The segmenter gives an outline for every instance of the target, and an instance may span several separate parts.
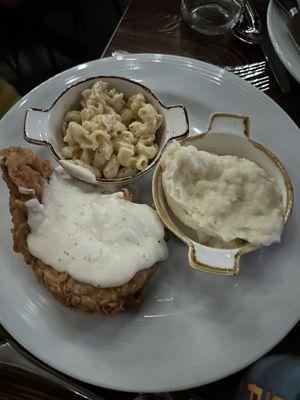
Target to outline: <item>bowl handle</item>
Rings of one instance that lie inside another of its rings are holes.
[[[182,105],[175,105],[177,106],[172,106],[168,107],[166,111],[169,123],[168,130],[168,135],[167,140],[172,139],[177,139],[186,137],[188,134],[189,128],[189,124],[187,112],[184,106]]]
[[[50,112],[36,109],[28,109],[25,116],[24,132],[24,136],[25,140],[31,143],[36,144],[43,145],[48,143],[49,122]]]
[[[189,263],[191,267],[196,269],[221,275],[233,275],[238,273],[239,268],[240,252],[240,248],[232,249],[221,249],[208,247],[194,241],[190,241],[188,245],[189,249],[188,254]]]
[[[233,114],[217,113],[219,112],[211,114],[210,116],[207,129],[205,133],[207,134],[220,133],[229,133],[234,134],[239,136],[243,136],[250,137],[250,122],[249,117],[240,115]]]

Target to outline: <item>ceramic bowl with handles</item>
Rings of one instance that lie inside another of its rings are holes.
[[[61,155],[61,150],[64,145],[62,138],[62,133],[61,129],[65,114],[71,110],[80,109],[80,105],[81,93],[86,89],[91,87],[96,81],[101,80],[109,83],[110,87],[114,88],[123,93],[127,97],[139,93],[143,94],[147,102],[153,105],[163,117],[163,122],[156,134],[156,141],[158,145],[158,152],[156,156],[145,169],[130,177],[108,179],[104,178],[96,178],[96,183],[106,186],[124,186],[134,181],[149,172],[159,160],[163,149],[170,139],[178,139],[186,137],[189,129],[187,112],[183,105],[179,105],[165,106],[159,99],[149,88],[142,84],[123,77],[111,76],[98,76],[96,77],[91,77],[76,83],[67,88],[60,93],[50,108],[46,110],[32,108],[26,111],[24,130],[24,138],[27,142],[38,145],[48,146],[54,158],[59,162],[65,158]],[[73,168],[68,168],[67,173],[72,174]],[[84,176],[80,177],[85,180]]]
[[[180,144],[184,146],[192,145],[201,150],[220,155],[233,155],[251,160],[264,169],[276,182],[282,194],[284,219],[284,223],[286,223],[292,210],[293,200],[293,193],[292,184],[285,168],[275,155],[269,150],[261,144],[250,138],[250,125],[248,117],[236,115],[220,113],[215,113],[210,116],[208,126],[205,132],[198,135],[189,137],[180,141]],[[259,247],[252,244],[246,243],[241,247],[229,249],[214,248],[198,243],[193,231],[180,222],[172,212],[166,200],[162,184],[162,169],[159,162],[154,173],[152,184],[152,192],[156,208],[164,224],[180,239],[188,245],[188,260],[191,267],[208,272],[221,275],[233,275],[237,273],[239,269],[239,263],[241,255],[254,250]]]

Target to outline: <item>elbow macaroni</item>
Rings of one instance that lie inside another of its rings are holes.
[[[137,149],[137,153],[140,154],[144,155],[147,159],[152,159],[157,155],[158,151],[158,145],[155,143],[154,143],[150,145],[146,145],[141,142],[138,142],[136,147]]]
[[[118,153],[117,157],[118,161],[121,166],[128,167],[130,164],[130,162],[134,155],[134,150],[129,148],[125,146],[121,146]]]
[[[85,89],[82,93],[82,98],[80,102],[81,110],[66,112],[62,126],[63,141],[66,145],[61,150],[62,156],[71,160],[76,164],[87,167],[97,176],[109,179],[126,177],[131,176],[147,167],[148,163],[158,154],[158,146],[156,142],[156,134],[162,123],[163,118],[151,104],[147,103],[143,95],[139,93],[130,97],[126,100],[124,94],[109,86],[108,82],[96,81],[91,88]]]
[[[132,157],[132,162],[131,166],[135,167],[136,169],[141,171],[141,170],[145,169],[148,163],[148,160],[146,156],[142,154],[140,154],[133,158]]]
[[[118,161],[117,157],[114,153],[103,169],[103,176],[106,178],[111,179],[116,177],[119,169],[120,165]]]

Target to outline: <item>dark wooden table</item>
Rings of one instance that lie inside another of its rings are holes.
[[[224,67],[231,66],[244,65],[265,60],[263,53],[257,45],[248,45],[239,41],[229,33],[222,36],[210,37],[202,35],[192,30],[180,19],[180,0],[132,0],[120,23],[102,55],[103,57],[110,56],[113,51],[144,52],[173,54],[190,57]],[[78,397],[33,377],[23,372],[12,369],[0,369],[0,399],[69,399]],[[173,399],[194,399],[196,395],[207,400],[228,399],[233,400],[238,382],[244,371],[212,384],[186,392],[172,394]],[[270,77],[270,88],[266,93],[278,103],[300,127],[300,115],[298,103],[300,96],[300,86],[290,75],[291,92],[285,96],[280,90],[268,66],[266,72]],[[271,353],[279,353],[300,354],[300,325],[298,324],[280,344],[273,349]],[[106,390],[82,384],[83,386],[108,399],[134,399],[137,395]],[[264,21],[266,14],[267,0],[252,0]],[[9,337],[8,333],[0,326],[0,340]]]
[[[141,52],[174,54],[193,58],[223,67],[249,64],[266,60],[259,46],[246,44],[237,39],[230,33],[220,36],[206,36],[192,30],[181,19],[179,0],[133,0],[120,25],[108,44],[103,54],[104,57],[112,55],[112,52],[121,50],[130,52],[143,53]],[[291,92],[285,96],[280,90],[268,66],[266,72],[270,77],[270,88],[267,92],[291,117],[300,126],[299,98],[300,86],[290,75]],[[268,0],[251,0],[264,22],[266,19]]]

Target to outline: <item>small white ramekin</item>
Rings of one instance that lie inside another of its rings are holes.
[[[32,108],[26,111],[24,130],[24,138],[27,142],[38,145],[48,146],[55,159],[59,162],[65,158],[61,155],[61,150],[64,145],[62,138],[62,133],[61,128],[65,114],[70,110],[79,109],[79,104],[82,92],[93,85],[95,81],[100,80],[107,82],[114,88],[123,93],[128,97],[134,94],[141,93],[145,96],[146,101],[154,106],[163,117],[163,121],[162,125],[156,134],[159,150],[157,155],[145,169],[129,177],[108,179],[104,178],[96,178],[98,184],[111,187],[121,187],[133,182],[144,175],[151,170],[158,161],[165,146],[172,139],[178,139],[186,137],[189,129],[187,112],[183,105],[165,106],[159,99],[149,88],[142,84],[123,77],[109,76],[98,76],[88,78],[64,89],[58,96],[50,108],[46,110]]]
[[[236,115],[220,113],[214,113],[210,117],[207,130],[199,135],[189,137],[180,141],[182,146],[192,145],[201,150],[220,155],[233,155],[251,160],[263,168],[277,183],[282,194],[283,204],[283,218],[285,224],[291,213],[293,202],[293,193],[292,184],[285,168],[275,155],[269,150],[259,143],[250,138],[250,125],[248,117]],[[159,162],[155,170],[152,183],[152,192],[156,208],[164,224],[180,239],[188,245],[188,258],[190,266],[196,269],[220,275],[233,275],[237,273],[239,269],[239,263],[241,255],[259,248],[249,243],[237,248],[227,249],[214,248],[206,246],[197,242],[191,234],[191,230],[184,226],[175,216],[168,205],[164,193],[162,182],[162,169]]]

